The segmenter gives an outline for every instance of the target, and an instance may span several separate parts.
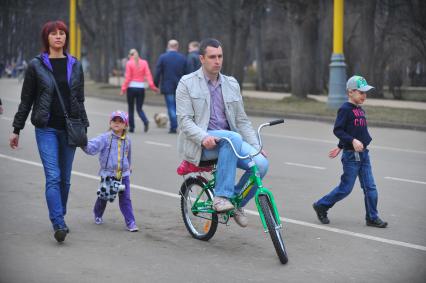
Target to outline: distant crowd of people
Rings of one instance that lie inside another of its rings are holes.
[[[178,84],[182,76],[198,70],[201,66],[199,50],[200,43],[196,41],[190,42],[188,46],[188,57],[179,52],[179,41],[172,39],[168,41],[166,52],[160,55],[155,68],[154,76],[153,78],[147,61],[142,59],[136,49],[129,50],[128,58],[125,69],[125,79],[122,85],[120,95],[127,94],[129,121],[129,132],[133,133],[135,129],[134,114],[135,102],[136,104],[136,112],[144,124],[144,132],[147,132],[149,128],[149,120],[142,109],[145,97],[145,82],[147,82],[149,87],[155,92],[159,92],[164,95],[167,110],[170,123],[169,134],[177,134],[177,126],[175,92]]]
[[[25,59],[18,61],[17,63],[13,60],[12,60],[6,63],[2,62],[0,62],[0,78],[4,77],[11,78],[18,78],[23,77],[28,65]]]

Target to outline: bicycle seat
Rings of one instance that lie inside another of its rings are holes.
[[[201,172],[207,172],[212,171],[214,163],[215,165],[217,161],[218,160],[201,161],[198,167],[195,165],[185,160],[180,163],[180,164],[177,169],[177,174],[180,175],[185,175],[190,173]]]

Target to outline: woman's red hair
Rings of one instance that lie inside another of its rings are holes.
[[[66,40],[63,49],[64,53],[67,49],[68,45],[69,33],[67,25],[62,21],[57,20],[59,21],[50,21],[44,24],[43,28],[42,29],[41,35],[43,47],[43,52],[48,52],[49,54],[49,44],[48,37],[50,33],[55,31],[57,30],[61,30],[65,32],[66,36]]]

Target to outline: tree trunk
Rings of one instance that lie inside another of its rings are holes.
[[[265,12],[265,8],[262,4],[255,9],[254,15],[253,24],[255,28],[255,47],[256,69],[256,90],[262,90],[266,89],[264,78],[264,60],[263,53],[262,30],[262,25],[263,17]]]
[[[314,66],[315,62],[314,58],[316,42],[315,41],[316,35],[317,19],[316,15],[318,10],[318,1],[298,0],[289,3],[289,16],[292,27],[291,28],[291,94],[299,98],[306,98],[308,93],[313,87],[315,79],[314,72]]]
[[[315,85],[311,93],[323,94],[321,93],[328,93],[328,89],[329,73],[330,67],[329,67],[332,50],[332,37],[333,15],[333,0],[328,0],[324,1],[319,1],[319,19],[321,19],[318,24],[318,30],[316,54],[315,73]]]
[[[233,75],[242,86],[244,80],[245,68],[247,61],[247,57],[248,41],[250,33],[250,29],[253,15],[255,10],[258,6],[258,2],[253,0],[241,0],[240,3],[240,7],[237,7],[235,14],[233,18],[235,21],[233,24],[235,29],[235,33],[230,33],[234,35],[231,44],[232,51],[231,54],[231,63],[231,75]]]

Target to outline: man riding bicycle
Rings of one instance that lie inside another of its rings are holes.
[[[239,154],[244,155],[256,153],[259,148],[259,142],[255,132],[245,112],[238,82],[235,78],[221,74],[223,55],[221,43],[215,39],[204,39],[200,45],[200,54],[201,68],[194,72],[182,77],[176,91],[176,103],[179,132],[178,141],[178,151],[183,159],[198,166],[200,161],[217,160],[215,194],[213,206],[217,212],[225,212],[235,208],[229,199],[239,194],[241,190],[250,178],[249,159],[238,159],[233,152],[230,144],[225,141],[219,141],[218,138],[226,137],[230,139]],[[243,208],[255,194],[257,188],[255,184],[243,201],[240,208],[235,211],[234,218],[238,225],[246,228],[248,220]],[[253,158],[259,169],[260,177],[264,177],[268,169],[268,162],[263,151],[262,153]],[[246,171],[236,185],[234,185],[237,167]]]

